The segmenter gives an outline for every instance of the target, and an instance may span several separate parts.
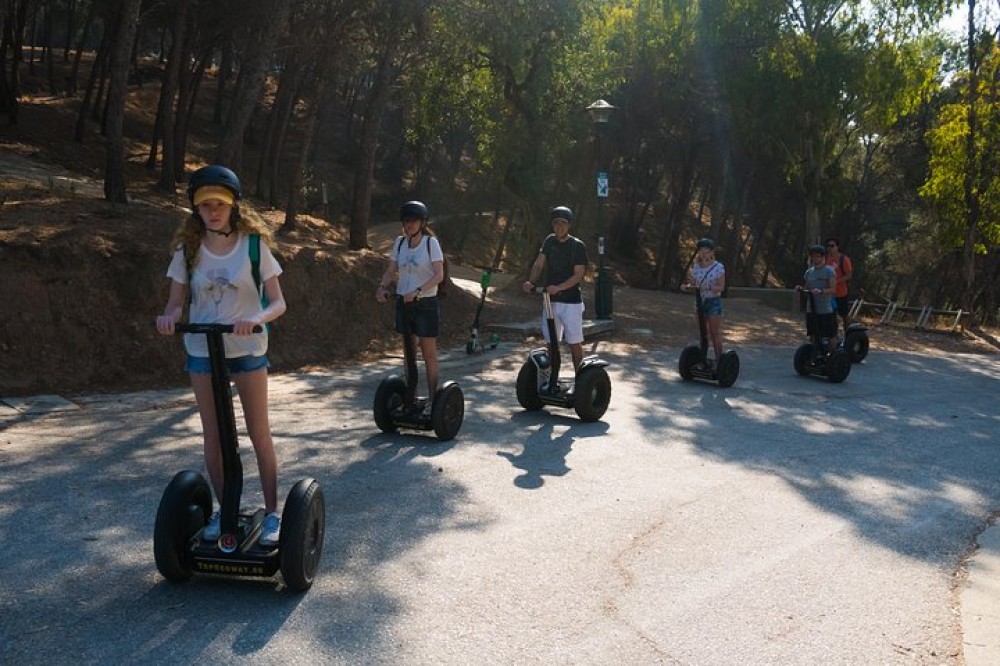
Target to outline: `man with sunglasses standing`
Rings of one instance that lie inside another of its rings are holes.
[[[848,282],[853,278],[853,266],[851,260],[847,255],[840,252],[840,241],[834,237],[826,238],[826,264],[834,268],[836,276],[834,311],[842,317],[845,333],[851,322],[849,315],[850,307],[848,296],[850,290]]]

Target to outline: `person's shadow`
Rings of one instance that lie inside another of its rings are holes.
[[[554,429],[551,422],[546,422],[525,440],[523,450],[518,455],[507,451],[498,451],[497,455],[506,458],[514,467],[524,471],[513,480],[517,487],[530,490],[539,488],[544,484],[546,476],[554,477],[563,476],[571,470],[565,462],[575,439],[603,433],[607,430],[607,425],[601,422],[583,425],[575,423],[558,436],[553,438]]]

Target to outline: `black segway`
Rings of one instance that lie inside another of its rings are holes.
[[[497,271],[509,232],[513,224],[514,213],[512,212],[505,223],[491,266],[484,269],[480,281],[481,293],[474,320],[471,329],[470,339],[466,346],[466,353],[470,355],[485,352],[486,347],[480,339],[481,316],[485,303],[488,289],[490,285],[492,274]],[[489,340],[489,349],[495,349],[499,342],[499,336],[495,333]],[[499,216],[499,212],[495,217]]]
[[[573,382],[560,382],[559,373],[561,363],[560,346],[556,336],[556,327],[549,295],[542,286],[534,290],[542,294],[549,340],[553,341],[550,354],[549,347],[541,347],[531,350],[517,377],[516,392],[519,404],[526,410],[535,411],[546,405],[574,409],[582,422],[593,422],[599,420],[609,407],[611,395],[611,383],[605,367],[610,364],[595,354],[583,357]]]
[[[834,383],[841,383],[847,378],[851,369],[851,362],[846,351],[840,347],[831,352],[827,350],[826,339],[822,338],[819,331],[818,321],[815,329],[811,336],[811,340],[799,346],[796,350],[793,362],[796,372],[801,376],[815,376],[824,377]],[[814,293],[809,290],[808,295],[812,313],[816,312]]]
[[[415,344],[411,318],[406,310],[413,307],[413,302],[403,304],[403,341],[406,379],[393,375],[381,380],[375,394],[373,409],[375,423],[380,430],[387,433],[403,428],[427,431],[432,429],[440,441],[452,440],[460,430],[464,416],[464,396],[460,386],[454,381],[444,382],[437,390],[432,399],[430,415],[425,415],[424,410],[429,398],[417,397],[416,393],[418,378]]]
[[[280,569],[287,586],[292,590],[305,591],[313,584],[322,552],[325,532],[325,510],[324,495],[318,482],[311,478],[300,479],[289,492],[282,513],[281,533],[278,546],[264,546],[259,543],[265,513],[262,508],[245,514],[240,509],[243,478],[228,371],[225,364],[223,333],[231,333],[234,326],[218,324],[176,324],[176,332],[206,334],[212,371],[212,388],[223,458],[224,488],[221,500],[221,534],[216,542],[202,540],[202,531],[210,517],[212,506],[210,486],[200,473],[188,470],[177,473],[164,491],[157,512],[154,531],[154,552],[157,569],[168,581],[181,582],[190,579],[193,573],[219,574],[242,577],[271,577]]]
[[[686,346],[682,351],[679,361],[679,373],[682,379],[689,381],[695,379],[717,382],[720,387],[727,388],[733,385],[738,377],[740,369],[740,358],[735,350],[726,350],[714,363],[708,357],[708,336],[706,319],[702,309],[702,297],[699,289],[695,287],[695,295],[700,337],[700,343]]]

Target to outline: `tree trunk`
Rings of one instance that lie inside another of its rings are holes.
[[[398,51],[398,40],[394,38],[385,40],[369,95],[362,124],[359,161],[355,174],[349,238],[349,249],[358,250],[366,247],[371,209],[371,196],[373,188],[375,161],[382,115],[389,97],[390,85],[395,77],[395,68],[394,61]]]
[[[83,48],[87,36],[96,14],[96,2],[91,2],[85,19],[81,34],[77,42],[76,51],[74,57],[72,70],[67,82],[68,89],[67,94],[72,96],[76,95],[78,89],[77,84]]]
[[[141,0],[125,0],[111,45],[110,83],[108,93],[108,111],[106,127],[108,140],[107,145],[104,184],[105,199],[114,203],[127,203],[126,188],[124,142],[123,130],[127,80],[131,61],[132,48],[136,37]]]
[[[217,162],[238,170],[238,157],[241,153],[244,133],[249,123],[265,79],[268,60],[272,53],[277,39],[286,26],[290,10],[290,0],[272,0],[261,18],[258,38],[247,44],[244,50],[232,106],[229,111],[222,138],[217,151]]]
[[[0,108],[8,117],[9,125],[17,125],[19,110],[19,99],[21,94],[20,73],[20,66],[23,61],[23,38],[30,0],[21,0],[21,3],[11,2],[8,7],[8,14],[4,24],[4,41],[10,46],[11,56],[10,74],[6,82],[6,93],[0,101]],[[0,67],[4,62],[0,61]]]
[[[278,195],[278,182],[280,178],[282,149],[296,100],[299,95],[304,69],[298,56],[292,54],[279,79],[278,87],[268,120],[266,133],[258,163],[256,192],[258,197],[262,198],[272,206],[276,206]]]
[[[45,40],[44,51],[45,55],[46,75],[50,94],[54,96],[58,94],[58,85],[55,79],[54,61],[53,52],[54,28],[53,8],[51,4],[45,8],[44,26]]]
[[[979,94],[978,90],[980,62],[976,41],[975,12],[976,0],[969,0],[968,5],[967,35],[968,67],[969,71],[967,109],[968,132],[966,136],[966,160],[964,184],[964,198],[966,206],[966,226],[962,257],[962,310],[973,311],[973,293],[975,277],[975,246],[978,236],[978,228],[980,220],[980,200],[976,188],[980,167],[976,149],[978,134],[978,122],[977,107]]]
[[[682,171],[673,183],[672,199],[669,210],[667,224],[660,242],[656,258],[656,279],[658,287],[663,287],[673,282],[673,267],[677,263],[681,225],[692,195],[696,172],[695,165],[695,158],[696,148],[689,146],[681,167]]]
[[[215,103],[213,113],[213,124],[221,124],[225,113],[224,102],[229,79],[232,74],[233,62],[233,47],[231,34],[225,40],[222,47],[222,54],[217,81],[217,86]]]
[[[63,63],[69,63],[69,51],[71,50],[72,40],[75,28],[76,10],[77,3],[76,0],[69,0],[66,15],[66,32],[63,53]]]
[[[296,221],[296,215],[301,203],[301,187],[312,156],[312,149],[317,131],[322,103],[326,96],[326,85],[330,77],[328,72],[323,72],[317,79],[317,83],[312,102],[308,108],[308,113],[303,131],[303,145],[299,153],[299,159],[293,171],[286,208],[286,216],[280,232],[286,233],[295,227]]]
[[[175,154],[176,146],[174,134],[175,127],[174,114],[174,100],[180,75],[181,65],[189,60],[189,54],[186,45],[186,33],[188,0],[180,0],[175,8],[176,13],[172,31],[172,43],[168,62],[161,88],[157,115],[159,119],[163,143],[163,157],[161,165],[161,173],[157,185],[159,189],[171,193],[175,192],[176,176],[175,172],[176,158]]]
[[[75,141],[83,143],[87,117],[90,113],[93,95],[99,72],[103,69],[103,64],[106,60],[109,47],[110,36],[107,28],[111,26],[105,26],[105,30],[102,35],[101,41],[95,57],[78,113],[74,136]]]
[[[184,178],[186,149],[190,120],[193,115],[199,87],[205,71],[214,49],[210,47],[202,54],[193,72],[186,66],[181,70],[180,87],[177,104],[175,139],[176,146],[174,176],[178,181]]]

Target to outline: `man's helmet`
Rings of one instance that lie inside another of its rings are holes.
[[[571,209],[565,206],[559,206],[552,209],[550,213],[550,220],[563,219],[571,223],[573,222],[573,213]]]
[[[809,247],[808,252],[810,255],[815,254],[819,254],[824,256],[827,254],[827,250],[825,246],[820,244],[816,244]]]
[[[242,189],[239,178],[233,171],[226,167],[219,165],[211,165],[200,168],[191,174],[187,188],[187,194],[190,202],[194,205],[194,194],[200,188],[206,186],[221,186],[231,191],[235,200],[240,200],[242,195]]]
[[[714,249],[715,245],[714,246],[714,241],[708,238],[702,238],[697,241],[696,248],[699,249],[703,248]]]
[[[425,220],[429,217],[428,208],[424,203],[415,200],[404,203],[400,209],[400,220],[403,221],[407,219],[418,219]]]

